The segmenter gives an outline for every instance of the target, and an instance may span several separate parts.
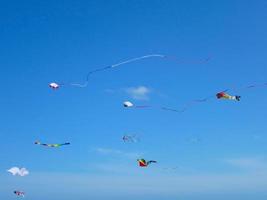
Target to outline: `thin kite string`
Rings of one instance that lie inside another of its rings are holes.
[[[82,87],[86,87],[88,86],[89,78],[92,74],[102,71],[109,70],[109,69],[117,67],[123,65],[127,64],[141,60],[154,57],[159,57],[163,58],[167,56],[159,54],[158,54],[150,54],[152,55],[147,55],[126,60],[118,63],[114,64],[101,68],[99,68],[89,72],[88,73],[86,77],[86,80],[84,84],[76,83],[72,83],[69,85],[73,86]]]

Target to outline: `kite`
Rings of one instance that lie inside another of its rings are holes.
[[[129,101],[125,101],[124,103],[123,101],[123,106],[126,108],[148,108],[153,106],[147,105],[137,105],[137,106],[133,104],[133,103]]]
[[[135,143],[139,141],[139,139],[137,135],[124,135],[122,138],[124,142],[130,142]]]
[[[11,173],[13,176],[17,175],[21,176],[25,176],[29,174],[29,171],[25,168],[21,168],[21,169],[17,167],[13,167],[8,170],[7,171]]]
[[[146,55],[139,57],[134,58],[123,61],[115,64],[109,65],[105,67],[98,68],[94,70],[88,72],[85,79],[84,83],[77,83],[61,84],[54,82],[50,83],[49,86],[51,88],[55,90],[56,89],[63,85],[70,85],[70,86],[83,88],[87,87],[89,82],[89,78],[92,74],[97,73],[103,71],[109,70],[117,67],[120,66],[127,64],[145,59],[158,57],[159,58],[171,60],[181,63],[182,61],[177,59],[176,57],[159,54],[149,54],[151,55]],[[199,61],[199,63],[203,63],[208,62],[209,59],[210,58]]]
[[[224,99],[229,100],[240,101],[241,97],[242,96],[236,95],[231,95],[225,92],[228,92],[230,90],[235,91],[246,90],[254,88],[262,87],[266,87],[267,85],[267,83],[262,83],[260,84],[248,85],[243,87],[237,88],[231,88],[217,93],[216,96],[217,99]]]
[[[146,167],[152,163],[156,163],[158,162],[153,160],[147,161],[143,159],[139,159],[137,160],[140,167]]]
[[[188,102],[183,106],[184,107],[180,109],[179,112],[184,112],[195,105],[195,104],[199,104],[208,102],[209,100],[214,99],[214,94],[201,99],[195,99]],[[225,90],[224,92],[220,92],[215,95],[217,99],[226,99],[240,101],[241,96],[231,96],[225,92],[229,90]],[[174,110],[177,111],[177,109]]]
[[[59,84],[53,82],[49,84],[49,87],[55,90],[58,89],[59,89]]]
[[[16,190],[15,192],[14,190],[14,194],[18,196],[23,197],[25,196],[25,193],[22,191],[20,191]]]
[[[154,108],[152,107],[156,108],[166,111],[179,112],[183,112],[183,110],[179,110],[171,108],[159,106],[145,105],[135,105],[131,102],[129,101],[125,101],[124,103],[123,101],[123,106],[126,108],[132,108],[141,109],[150,108]]]
[[[70,143],[66,142],[68,143],[56,144],[50,144],[42,143],[38,141],[35,142],[36,145],[40,145],[48,147],[60,147],[66,145],[70,145]]]
[[[237,95],[233,96],[232,96],[224,92],[220,92],[216,94],[216,97],[219,99],[224,99],[233,100],[240,101],[241,96],[235,96]]]
[[[123,102],[123,106],[126,108],[140,108],[138,109],[150,108],[155,107],[162,110],[175,112],[179,113],[183,113],[184,112],[195,105],[195,104],[199,104],[208,102],[209,100],[218,99],[223,99],[228,100],[239,101],[241,100],[241,96],[239,95],[230,95],[227,93],[228,91],[245,90],[262,87],[266,87],[267,85],[267,83],[262,83],[260,84],[248,85],[244,87],[236,88],[230,88],[221,92],[216,92],[218,93],[213,94],[201,99],[196,99],[189,101],[188,102],[184,104],[184,106],[179,109],[177,109],[161,106],[141,105],[134,105],[132,102],[128,101]]]
[[[134,103],[128,102],[130,101],[125,101],[124,103],[123,101],[123,106],[127,108],[135,106],[132,104]]]

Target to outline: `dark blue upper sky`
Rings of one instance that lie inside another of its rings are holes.
[[[0,199],[15,199],[11,191],[18,189],[27,192],[27,199],[52,200],[122,199],[189,200],[238,200],[265,200],[267,196],[267,167],[266,104],[267,98],[266,87],[244,90],[237,89],[230,92],[242,95],[241,102],[212,100],[192,107],[182,114],[162,111],[158,109],[129,110],[122,108],[122,101],[129,100],[138,104],[167,106],[180,109],[189,100],[206,97],[227,88],[240,88],[248,84],[266,83],[267,21],[267,1],[229,1],[163,0],[59,1],[14,1],[0,2],[0,87],[1,91],[0,106],[0,134],[2,142],[0,146]],[[88,71],[125,60],[148,54],[161,54],[174,56],[184,62],[152,58],[125,65],[92,75],[86,88],[71,87],[67,85],[54,92],[47,86],[51,82],[67,83],[74,82],[83,82]],[[26,167],[31,172],[28,177],[13,177],[5,171],[13,166]],[[71,145],[56,149],[43,148],[34,144],[35,140],[51,143],[71,142]],[[135,160],[141,157],[158,160],[158,164],[146,169],[139,169]],[[141,142],[127,145],[121,141],[122,134],[136,134],[141,138]],[[203,59],[208,57],[212,58],[207,63],[189,62]],[[178,166],[177,170],[165,170],[165,168]]]

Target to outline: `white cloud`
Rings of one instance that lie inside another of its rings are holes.
[[[28,175],[29,173],[29,171],[25,168],[11,167],[13,168],[11,168],[8,170],[7,171],[11,173],[11,174],[15,176],[15,175],[24,176]]]
[[[149,100],[149,94],[151,93],[151,89],[147,88],[149,87],[141,86],[137,86],[139,87],[130,87],[125,89],[126,93],[131,96],[131,98],[138,100]]]

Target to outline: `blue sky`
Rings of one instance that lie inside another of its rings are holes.
[[[49,1],[8,1],[0,3],[0,68],[1,72],[0,127],[1,144],[0,149],[0,199],[11,200],[16,198],[11,192],[17,189],[26,191],[27,199],[71,200],[104,199],[145,199],[222,200],[251,199],[265,200],[267,196],[266,186],[267,170],[266,103],[267,99],[266,88],[232,91],[241,95],[243,99],[239,102],[213,100],[192,107],[183,114],[162,111],[158,109],[127,110],[122,107],[122,101],[129,100],[137,104],[157,105],[180,108],[189,100],[205,97],[230,87],[240,87],[251,84],[266,82],[267,8],[267,1],[189,1],[165,1],[161,0],[147,1]],[[135,57],[154,53],[174,56],[183,60],[196,60],[211,57],[210,61],[204,64],[185,62],[175,62],[158,58],[147,59],[95,74],[91,77],[87,88],[63,87],[54,92],[47,86],[51,82],[83,82],[88,71]],[[31,173],[25,177],[13,177],[5,171],[13,166],[26,167]],[[71,142],[71,145],[56,149],[43,148],[33,144],[35,140],[52,143]],[[140,157],[157,160],[158,163],[146,169],[139,169],[135,160]],[[121,141],[122,134],[136,134],[141,138],[141,142],[127,145]],[[163,170],[176,166],[177,170]]]

